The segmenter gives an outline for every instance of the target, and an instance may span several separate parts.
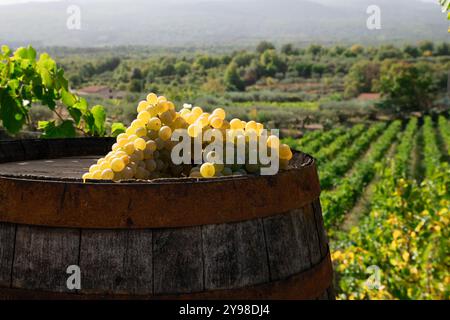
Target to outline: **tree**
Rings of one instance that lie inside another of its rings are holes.
[[[308,78],[310,78],[312,74],[312,63],[307,61],[300,61],[295,64],[294,68],[296,71],[299,77]]]
[[[284,74],[287,70],[287,65],[284,56],[279,56],[275,50],[267,50],[261,55],[260,60],[260,66],[262,67],[262,71],[264,76],[269,76],[273,77],[274,76],[278,73],[282,73]]]
[[[307,53],[313,55],[311,56],[315,57],[321,54],[323,49],[323,47],[321,45],[311,44],[306,50]]]
[[[228,90],[237,90],[241,91],[245,89],[245,85],[240,77],[237,64],[233,62],[231,62],[225,71],[224,78],[224,83]]]
[[[419,48],[423,56],[426,52],[433,52],[434,50],[434,43],[430,41],[421,41],[419,44]]]
[[[378,51],[378,56],[379,60],[394,59],[399,59],[403,58],[403,54],[401,50],[396,47],[395,47],[392,45],[383,45],[385,46],[381,46]]]
[[[420,56],[420,52],[418,48],[416,46],[410,45],[406,45],[403,49],[404,53],[413,58],[416,58]]]
[[[450,45],[446,42],[442,42],[444,43],[440,43],[436,48],[436,55],[441,56],[446,56],[450,55]]]
[[[246,67],[242,79],[245,85],[245,86],[249,86],[255,84],[257,81],[259,77],[259,67],[256,61],[253,61],[250,66]]]
[[[256,50],[259,54],[261,54],[268,50],[274,50],[275,48],[274,44],[273,44],[270,42],[266,41],[262,41],[257,45]]]
[[[292,44],[289,43],[284,45],[281,48],[281,53],[287,55],[293,55],[297,54],[297,52]]]
[[[358,44],[355,44],[351,46],[350,51],[350,52],[356,56],[360,55],[364,53],[364,48],[363,46]]]
[[[382,65],[379,85],[382,96],[385,100],[383,106],[391,109],[391,111],[403,113],[418,110],[427,111],[431,105],[432,99],[432,95],[434,91],[433,84],[432,71],[429,65],[425,63],[415,64],[404,62],[387,62]]]
[[[176,74],[182,77],[186,76],[190,71],[191,73],[191,65],[185,61],[178,61],[174,66]]]
[[[366,60],[361,60],[352,65],[349,72],[345,78],[345,97],[355,97],[361,93],[368,92],[373,92],[374,83],[379,79],[380,75],[380,64]]]
[[[252,53],[245,51],[243,51],[238,53],[234,56],[233,60],[237,65],[239,67],[245,67],[250,65],[257,57]]]
[[[220,66],[220,59],[212,57],[208,55],[202,55],[198,57],[197,58],[194,63],[194,67],[204,69],[204,70],[213,68],[218,66],[219,64]]]
[[[142,90],[142,82],[144,81],[136,79],[132,79],[129,84],[128,90],[131,92],[141,92]]]
[[[139,80],[143,79],[143,75],[141,69],[137,68],[134,68],[132,71],[130,78],[131,79],[135,79]]]

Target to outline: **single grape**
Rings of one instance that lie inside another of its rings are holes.
[[[125,164],[121,158],[114,158],[111,162],[111,169],[115,172],[119,172],[123,170],[125,166]]]
[[[191,113],[196,115],[199,116],[203,113],[203,112],[202,108],[201,108],[197,106],[193,108],[192,107]]]
[[[148,94],[146,98],[147,102],[153,105],[157,104],[158,100],[158,98],[156,94],[152,93]]]
[[[159,131],[159,137],[163,140],[165,141],[171,138],[172,132],[171,128],[167,126],[163,126]]]
[[[132,142],[127,143],[124,147],[124,151],[129,155],[133,154],[133,153],[135,150],[134,143]]]
[[[114,174],[113,170],[109,169],[106,169],[102,171],[101,175],[101,179],[104,180],[113,180],[114,176]]]
[[[200,168],[200,172],[202,176],[202,177],[206,178],[213,177],[215,174],[215,169],[214,164],[207,162],[203,164],[202,164]]]
[[[290,160],[293,156],[292,152],[290,148],[287,144],[281,144],[279,148],[279,153],[280,159],[286,160]]]
[[[216,108],[213,112],[212,114],[218,117],[222,120],[224,120],[226,116],[226,114],[224,110],[225,109],[220,108]]]
[[[158,131],[161,127],[161,120],[159,118],[155,117],[154,117],[149,120],[147,125],[148,129]]]
[[[89,171],[90,173],[94,173],[96,171],[100,169],[100,167],[101,166],[97,165],[93,164],[95,165],[90,166]]]
[[[145,150],[147,145],[145,140],[141,138],[137,138],[134,142],[134,145],[135,149],[140,150]]]
[[[102,171],[98,170],[94,171],[91,175],[92,175],[92,179],[96,180],[100,180],[101,178]]]
[[[92,174],[90,173],[85,173],[84,175],[83,173],[82,179],[84,184],[86,182],[86,180],[91,179],[92,179]]]
[[[143,111],[146,110],[146,109],[149,105],[150,104],[146,101],[142,101],[138,104],[137,111],[139,113]]]
[[[243,125],[241,120],[234,118],[236,119],[231,120],[230,123],[230,128],[234,130],[243,129],[244,129],[244,125]]]
[[[222,127],[223,123],[223,119],[220,118],[216,116],[215,116],[211,119],[210,123],[213,128],[217,129]]]
[[[151,116],[151,114],[147,111],[146,110],[139,112],[139,113],[137,117],[137,119],[141,120],[144,124],[148,122],[150,120]]]

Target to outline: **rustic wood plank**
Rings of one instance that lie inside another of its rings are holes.
[[[309,267],[318,264],[321,260],[321,253],[319,245],[319,241],[316,227],[315,222],[314,213],[311,206],[306,206],[300,209],[294,210],[291,213],[294,223],[296,230],[299,243],[305,252],[307,247],[308,248],[310,263]]]
[[[153,249],[154,265],[154,294],[173,294],[197,292],[204,290],[203,276],[202,243],[201,227],[191,227],[189,228],[163,229],[154,231]]]
[[[82,230],[81,238],[80,257],[80,266],[82,273],[82,292],[89,293],[141,294],[152,294],[152,230]]]
[[[66,282],[69,276],[66,272],[68,266],[78,264],[79,239],[79,231],[75,229],[45,228],[45,227],[26,226],[18,225],[17,230],[13,269],[13,276],[12,287],[17,288],[36,289],[40,289],[59,292],[71,292],[67,289]]]
[[[49,150],[48,144],[48,140],[44,139],[30,139],[26,140],[21,140],[25,155],[25,159],[28,160],[40,159],[44,159],[48,156]]]
[[[324,224],[320,199],[315,199],[312,204],[315,217],[316,226],[319,238],[319,245],[321,252],[322,257],[323,259],[328,252],[328,239],[324,225]]]
[[[218,225],[209,225],[203,227],[203,247],[205,271],[205,285],[206,289],[218,289],[237,288],[269,281],[269,273],[268,262],[264,238],[264,233],[261,218],[244,222]]]
[[[272,281],[286,278],[309,268],[311,265],[309,254],[309,250],[303,230],[296,230],[295,222],[291,214],[285,214],[263,219],[265,236],[268,255],[271,279]]]
[[[312,204],[310,204],[302,208],[306,232],[308,237],[308,242],[310,250],[311,257],[311,261],[313,266],[319,263],[322,259],[322,253],[321,251],[319,235],[317,231],[315,216],[314,210]]]
[[[15,237],[16,229],[16,225],[12,224],[0,223],[0,287],[10,287],[11,283],[11,279],[12,265],[14,254]]]
[[[2,155],[2,162],[15,161],[21,161],[25,159],[25,155],[24,150],[22,144],[20,140],[12,140],[10,141],[3,141],[0,143],[0,147],[2,151],[1,153]]]

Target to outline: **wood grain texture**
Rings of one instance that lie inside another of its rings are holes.
[[[69,291],[66,285],[66,281],[69,276],[66,272],[68,266],[78,264],[79,237],[79,231],[74,229],[65,229],[25,226],[18,225],[17,229],[12,280],[12,288],[42,289],[59,292]]]
[[[205,286],[206,290],[219,289],[237,288],[261,283],[269,281],[269,271],[264,237],[264,233],[261,219],[243,222],[218,225],[203,226],[203,246],[205,277]]]
[[[201,227],[192,227],[190,228],[181,228],[169,230],[155,230],[153,242],[154,272],[154,294],[173,294],[188,293],[202,291],[204,287],[203,276],[202,243]]]
[[[0,162],[19,161],[26,159],[24,149],[20,140],[13,140],[9,141],[1,141],[0,144],[0,151],[1,149],[0,156],[1,154]]]
[[[15,240],[16,226],[12,224],[8,224],[0,223],[0,286],[5,287],[10,287],[11,283],[12,261],[13,263]]]
[[[296,226],[292,214],[288,214],[280,215],[264,219],[263,221],[264,225],[265,237],[268,255],[270,273],[272,281],[285,278],[293,274],[298,273],[310,267],[311,265],[308,246],[305,241],[306,241],[304,225]]]
[[[82,273],[82,287],[81,292],[86,293],[146,294],[152,294],[153,279],[152,270],[152,230],[82,230],[81,236],[80,259],[80,266]]]
[[[300,210],[296,216],[296,218],[300,221],[296,222],[304,225],[303,230],[305,234],[307,240],[307,244],[309,248],[311,263],[312,267],[320,262],[322,258],[322,254],[320,244],[319,236],[317,231],[315,215],[312,204],[304,206],[301,210],[300,214]]]
[[[314,213],[317,231],[317,232],[319,239],[319,245],[321,253],[321,256],[324,257],[328,252],[328,239],[324,225],[322,210],[320,200],[319,198],[313,201],[312,205]]]
[[[183,294],[173,295],[158,295],[154,296],[144,295],[132,295],[128,294],[122,295],[115,294],[111,295],[99,294],[75,294],[59,293],[22,289],[0,289],[0,299],[72,299],[88,300],[91,299],[109,299],[128,300],[132,299],[145,300],[149,299],[154,300],[261,300],[294,300],[315,299],[324,295],[332,280],[332,268],[329,256],[317,265],[312,268],[283,280],[269,282],[260,284],[253,286],[247,286],[242,288],[213,290]]]

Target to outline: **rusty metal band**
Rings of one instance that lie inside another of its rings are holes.
[[[86,300],[127,300],[131,299],[138,300],[312,300],[321,296],[326,290],[332,286],[333,274],[330,252],[317,264],[310,269],[294,275],[286,279],[248,287],[233,289],[207,291],[188,294],[156,296],[142,295],[114,295],[62,293],[39,291],[24,289],[0,288],[0,299],[4,300],[25,299],[40,299],[44,300],[53,299]]]
[[[281,172],[273,176],[256,176],[208,179],[161,179],[146,183],[90,183],[84,184],[80,181],[47,179],[41,179],[34,177],[22,177],[0,176],[0,222],[53,227],[101,229],[148,228],[168,228],[230,223],[277,215],[308,205],[320,196],[320,186],[315,163],[313,159],[302,154],[296,154],[295,158],[299,162],[299,166],[291,170]],[[71,146],[67,155],[75,152]]]

